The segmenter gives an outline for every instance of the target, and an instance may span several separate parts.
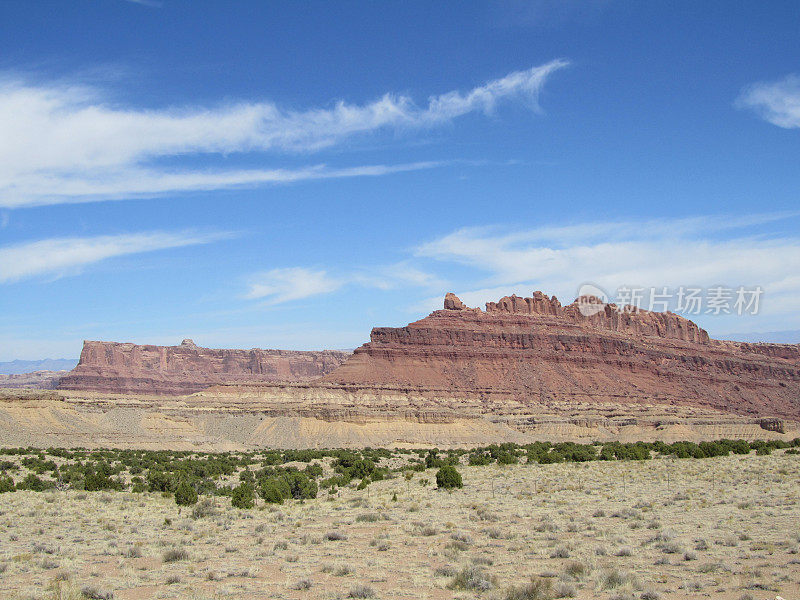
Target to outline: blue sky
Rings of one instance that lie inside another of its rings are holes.
[[[83,338],[175,344],[185,337],[210,347],[349,348],[367,340],[371,326],[405,324],[440,306],[445,291],[456,291],[471,305],[540,289],[570,303],[583,283],[596,283],[612,297],[621,286],[763,288],[758,315],[701,314],[693,318],[715,335],[800,330],[800,234],[800,13],[795,2],[592,2],[232,3],[106,0],[99,2],[0,3],[0,360],[78,356]]]

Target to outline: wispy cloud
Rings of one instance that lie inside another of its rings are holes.
[[[689,286],[761,286],[765,291],[764,311],[774,314],[796,312],[796,298],[800,296],[800,279],[793,266],[800,263],[800,236],[771,236],[760,231],[763,225],[799,217],[800,213],[788,212],[725,217],[715,216],[654,220],[576,223],[517,230],[489,227],[460,229],[417,246],[406,259],[392,264],[353,268],[345,272],[336,272],[324,267],[279,269],[256,275],[249,282],[248,299],[267,299],[270,304],[336,292],[344,288],[399,289],[435,294],[414,305],[414,310],[429,310],[440,306],[443,291],[456,290],[468,304],[478,305],[511,293],[524,294],[540,289],[571,303],[580,285],[591,281],[613,294],[621,285],[653,288]]]
[[[376,175],[433,166],[431,162],[394,166],[378,165],[335,170],[317,166],[288,171],[269,169],[253,171],[240,169],[208,172],[178,171],[155,166],[159,159],[200,155],[232,155],[255,152],[314,152],[340,143],[350,138],[387,130],[406,131],[436,127],[470,113],[491,113],[500,102],[514,100],[538,110],[538,94],[550,74],[568,65],[567,61],[558,60],[523,71],[514,72],[464,93],[453,91],[430,98],[424,106],[418,106],[410,96],[389,94],[369,104],[355,105],[340,101],[331,107],[300,111],[281,108],[271,102],[242,103],[212,107],[185,107],[161,109],[130,108],[117,105],[100,89],[78,85],[34,84],[7,76],[0,81],[0,206],[13,207],[60,202],[165,193],[184,190],[209,189],[326,177]]]
[[[277,269],[255,274],[248,279],[248,290],[244,296],[247,299],[266,299],[268,304],[279,304],[284,302],[333,293],[346,286],[354,286],[384,290],[396,289],[402,286],[429,288],[441,286],[443,282],[435,276],[404,261],[397,263],[366,268],[358,268],[342,274],[333,274],[327,270],[296,267]]]
[[[400,287],[419,287],[438,288],[444,286],[445,282],[437,276],[414,265],[407,260],[392,264],[360,269],[349,277],[352,282],[362,286],[385,290],[396,289]]]
[[[524,293],[537,289],[556,294],[567,301],[572,301],[580,283],[592,282],[612,292],[620,286],[662,287],[730,285],[763,286],[765,293],[765,308],[774,312],[796,310],[796,299],[800,293],[800,278],[796,277],[794,265],[800,264],[800,237],[773,237],[751,234],[756,225],[787,218],[787,215],[755,215],[729,219],[714,217],[636,222],[601,222],[509,232],[490,228],[461,229],[419,246],[415,256],[443,263],[455,263],[473,268],[475,276],[462,289],[470,301],[479,304],[511,292]]]
[[[337,290],[344,284],[343,280],[332,277],[325,270],[315,270],[299,267],[275,269],[252,276],[245,298],[250,299],[267,299],[269,304],[277,304],[332,292]]]
[[[777,126],[784,128],[800,128],[800,76],[792,74],[779,81],[769,82],[760,82],[752,85],[745,89],[736,101],[738,107],[752,110],[763,119]]]
[[[41,276],[57,277],[78,273],[87,266],[110,258],[153,251],[208,243],[231,237],[231,233],[216,233],[166,232],[156,231],[128,234],[85,237],[53,238],[20,244],[0,247],[0,283],[9,283],[23,279]]]
[[[8,187],[10,194],[5,201],[0,197],[0,206],[11,208],[29,206],[158,196],[168,193],[254,187],[269,184],[283,184],[314,180],[371,177],[435,168],[448,163],[430,161],[395,165],[370,165],[341,168],[332,168],[325,165],[315,165],[299,169],[239,170],[195,172],[190,171],[172,172],[136,168],[97,173],[78,179],[69,174],[29,174]]]

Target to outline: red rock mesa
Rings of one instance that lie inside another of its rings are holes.
[[[577,302],[564,306],[555,298],[536,291],[530,299],[513,295],[487,304],[485,311],[465,306],[455,294],[446,294],[444,308],[402,328],[373,328],[370,342],[357,349],[343,365],[324,376],[320,381],[364,388],[397,387],[458,391],[481,395],[510,390],[518,401],[551,405],[562,403],[628,403],[690,405],[756,416],[800,417],[800,345],[749,344],[711,340],[706,332],[691,321],[673,313],[618,311],[615,305],[600,305],[595,315],[583,316]]]
[[[196,392],[213,384],[235,382],[307,381],[318,378],[341,365],[350,353],[339,351],[313,351],[212,349],[199,347],[190,340],[185,340],[178,346],[139,345],[128,343],[85,341],[78,366],[60,381],[58,388],[116,393],[130,393],[178,395]]]

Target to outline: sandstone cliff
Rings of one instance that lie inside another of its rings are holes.
[[[180,346],[162,346],[92,341],[84,342],[79,365],[60,380],[59,389],[84,390],[114,393],[135,393],[177,395],[193,393],[214,384],[229,382],[271,382],[278,381],[295,382],[316,379],[338,367],[350,355],[346,351],[298,351],[254,349],[248,350],[214,349],[198,347],[190,340],[184,340]]]
[[[189,339],[175,348],[86,341],[78,367],[61,380],[60,388],[95,392],[176,395],[194,393],[214,385],[223,386],[207,399],[249,397],[262,414],[296,415],[354,421],[379,415],[384,421],[392,415],[419,422],[454,417],[514,421],[513,430],[525,430],[537,424],[537,415],[556,414],[559,418],[584,419],[586,414],[602,410],[603,419],[636,414],[637,409],[650,414],[663,414],[663,407],[697,409],[758,419],[773,417],[794,420],[800,419],[800,345],[752,344],[716,341],[693,322],[673,313],[627,312],[586,297],[563,307],[557,298],[537,292],[530,298],[511,296],[487,304],[485,310],[469,307],[453,294],[446,295],[443,309],[401,328],[374,328],[369,342],[351,354],[336,351],[304,352],[273,350],[214,350],[196,347]],[[300,382],[300,387],[282,387],[274,383]],[[233,402],[239,411],[248,403]]]
[[[591,403],[658,404],[704,407],[734,414],[800,418],[800,345],[746,344],[713,340],[693,322],[675,314],[644,311],[625,312],[612,305],[599,305],[591,316],[583,316],[578,301],[563,307],[556,298],[537,292],[530,299],[513,296],[487,303],[485,311],[465,306],[453,293],[446,296],[444,308],[402,328],[373,328],[370,342],[358,348],[342,366],[323,377],[321,381],[355,388],[386,387],[447,390],[486,398],[504,393],[524,405],[555,406]]]

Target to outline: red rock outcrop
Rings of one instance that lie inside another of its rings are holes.
[[[800,345],[748,344],[712,340],[698,325],[676,314],[640,310],[629,312],[585,298],[563,307],[557,299],[536,291],[530,299],[513,296],[487,303],[485,311],[467,307],[453,294],[446,295],[444,308],[402,328],[373,328],[370,342],[358,348],[342,366],[323,377],[321,381],[360,388],[394,386],[399,388],[451,390],[481,396],[510,391],[518,402],[549,405],[581,403],[668,404],[704,407],[738,414],[800,418]]]
[[[555,296],[550,297],[537,290],[531,298],[524,298],[514,295],[505,297],[496,302],[487,302],[486,313],[502,313],[540,315],[556,317],[567,323],[606,329],[633,335],[651,336],[695,342],[704,344],[710,341],[708,333],[691,321],[671,312],[653,312],[641,309],[623,310],[615,304],[604,304],[598,299],[591,297],[582,297],[564,308]]]
[[[193,393],[215,384],[235,382],[272,382],[276,381],[295,382],[316,379],[333,370],[345,361],[350,353],[341,351],[314,351],[209,349],[196,346],[191,340],[184,340],[180,346],[162,346],[92,341],[85,341],[78,366],[61,379],[58,388],[65,389],[120,393],[179,395]]]

